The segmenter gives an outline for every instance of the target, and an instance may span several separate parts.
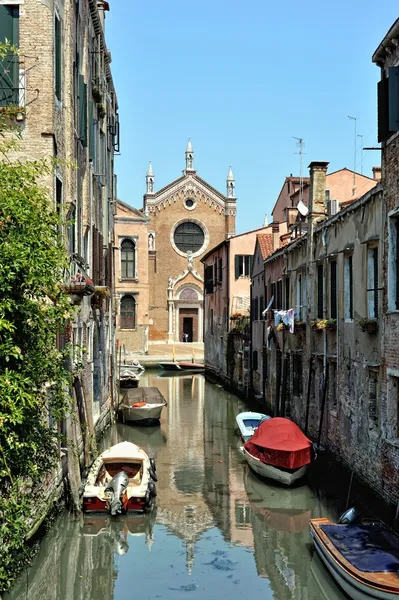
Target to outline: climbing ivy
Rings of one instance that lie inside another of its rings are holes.
[[[40,487],[46,485],[48,476],[57,459],[59,443],[57,424],[64,418],[70,402],[68,392],[69,378],[63,353],[57,349],[56,339],[71,317],[71,307],[61,284],[64,271],[67,265],[67,256],[61,234],[62,224],[50,201],[48,190],[42,184],[46,176],[51,176],[51,165],[39,161],[22,162],[11,159],[19,141],[14,116],[19,110],[16,106],[0,110],[0,548],[0,590],[6,590],[12,582],[25,554],[24,550],[27,533],[32,525],[32,515],[37,507]],[[7,53],[16,49],[0,44],[0,60]]]

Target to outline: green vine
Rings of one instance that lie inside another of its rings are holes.
[[[62,289],[62,274],[67,265],[67,256],[61,235],[62,223],[53,209],[48,192],[41,184],[43,176],[51,173],[51,165],[38,161],[24,162],[12,161],[10,136],[18,141],[13,122],[15,106],[0,111],[0,387],[0,590],[5,590],[11,585],[26,555],[25,542],[38,502],[38,489],[45,484],[47,475],[54,467],[58,458],[59,436],[56,426],[65,416],[70,406],[69,388],[70,376],[65,367],[66,353],[56,347],[57,335],[64,330],[72,315],[69,299]],[[0,44],[0,59],[11,48]]]

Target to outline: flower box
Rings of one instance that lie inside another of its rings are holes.
[[[370,333],[374,333],[378,331],[378,320],[376,319],[363,319],[359,321],[359,325],[362,331],[365,332]]]
[[[294,332],[298,331],[302,331],[306,330],[306,323],[304,322],[299,321],[294,323]]]

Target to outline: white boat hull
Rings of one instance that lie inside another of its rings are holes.
[[[386,592],[372,587],[352,577],[334,560],[333,560],[315,534],[311,531],[311,536],[313,540],[316,551],[318,555],[334,579],[344,592],[353,600],[399,600],[399,594],[392,592]]]
[[[266,419],[271,418],[266,415],[262,413],[254,412],[241,412],[236,417],[236,422],[242,439],[244,443],[248,441],[253,435],[262,419]],[[257,420],[258,422],[256,426],[246,426],[245,421],[249,421],[247,420],[255,421]]]
[[[156,422],[160,420],[161,412],[164,407],[164,403],[160,404],[147,404],[146,406],[136,407],[124,407],[121,409],[123,421],[126,422],[133,422],[137,423],[144,422]]]
[[[256,473],[261,476],[278,482],[284,485],[290,486],[295,482],[302,478],[306,473],[308,468],[308,464],[292,472],[284,471],[271,465],[264,463],[257,458],[251,455],[244,447],[244,455],[250,468]]]

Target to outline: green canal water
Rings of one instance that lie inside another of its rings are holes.
[[[169,403],[163,412],[160,426],[143,428],[117,424],[108,430],[103,441],[103,448],[123,440],[134,442],[157,460],[157,508],[150,515],[131,515],[114,519],[102,516],[73,518],[66,513],[60,517],[43,540],[32,566],[24,572],[11,592],[4,597],[8,600],[177,600],[181,598],[196,600],[242,600],[247,596],[267,600],[344,600],[343,596],[315,555],[309,539],[308,524],[310,518],[324,516],[336,519],[344,506],[330,493],[321,491],[310,473],[308,483],[291,490],[263,482],[249,470],[240,451],[240,443],[235,428],[235,415],[247,407],[237,397],[206,381],[202,375],[161,375],[148,372],[142,378],[141,385],[157,386]]]

